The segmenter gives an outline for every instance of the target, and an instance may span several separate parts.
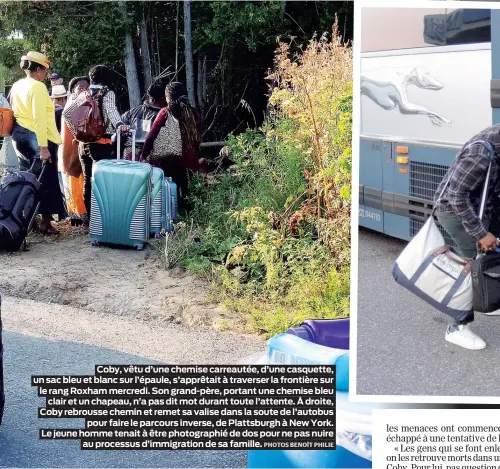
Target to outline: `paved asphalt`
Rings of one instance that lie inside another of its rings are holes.
[[[246,451],[81,451],[79,440],[51,441],[39,441],[39,428],[83,428],[83,419],[37,419],[37,408],[44,405],[44,399],[38,398],[36,388],[31,386],[31,375],[63,375],[94,374],[95,364],[137,364],[160,363],[199,364],[226,364],[239,363],[247,356],[265,350],[265,341],[259,338],[199,329],[184,328],[179,326],[100,314],[66,306],[10,297],[2,297],[2,318],[4,325],[6,405],[4,421],[0,427],[0,467],[89,467],[176,467],[181,468],[246,467]]]
[[[30,386],[31,374],[94,374],[94,364],[146,364],[155,362],[136,356],[118,352],[105,348],[70,342],[58,341],[36,338],[12,332],[4,332],[6,389],[6,409],[3,423],[0,427],[0,467],[124,467],[173,467],[180,468],[231,467],[246,467],[246,452],[238,451],[82,451],[78,440],[55,441],[39,441],[39,428],[83,428],[83,420],[71,419],[59,420],[37,419],[37,407],[44,405],[44,399],[37,397],[36,388]]]
[[[472,329],[487,342],[487,349],[480,351],[469,351],[448,343],[444,339],[448,318],[397,284],[391,274],[395,260],[404,248],[405,243],[361,228],[359,240],[358,308],[357,321],[358,334],[357,345],[357,394],[370,395],[459,396],[500,396],[500,368],[498,364],[500,353],[500,317],[488,317],[477,313]]]

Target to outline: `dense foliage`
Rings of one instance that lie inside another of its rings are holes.
[[[167,239],[166,254],[169,265],[179,263],[192,271],[209,276],[212,281],[215,298],[224,301],[228,307],[243,314],[250,328],[269,334],[277,333],[307,318],[328,318],[349,315],[350,211],[352,99],[352,48],[323,37],[310,42],[306,49],[297,55],[291,55],[289,43],[280,42],[275,61],[275,71],[271,77],[276,84],[271,100],[276,109],[259,131],[249,131],[227,140],[235,165],[209,179],[199,176],[192,180],[192,210],[189,214],[189,222],[179,224],[177,233]]]
[[[280,332],[306,318],[326,318],[349,315],[350,213],[352,98],[352,50],[346,39],[352,38],[352,2],[216,1],[192,2],[192,48],[194,56],[197,101],[203,116],[204,140],[226,140],[233,165],[208,176],[193,177],[191,184],[191,210],[166,241],[165,252],[168,266],[180,265],[211,280],[214,298],[244,317],[246,327],[269,335]],[[145,81],[139,31],[146,31],[153,74],[185,80],[182,1],[100,2],[93,1],[65,2],[37,1],[0,2],[0,69],[7,86],[20,76],[19,57],[27,50],[39,50],[48,54],[55,69],[66,78],[87,73],[91,65],[104,62],[116,70],[116,86],[123,111],[127,108],[124,56],[124,36],[131,33],[142,94]],[[21,31],[23,39],[11,38],[14,31]],[[337,15],[335,30],[329,31]],[[291,39],[277,41],[277,36]]]
[[[263,1],[196,1],[192,3],[192,34],[197,102],[203,116],[205,140],[222,140],[231,132],[238,132],[262,124],[267,103],[268,87],[264,79],[268,69],[272,67],[277,35],[289,35],[296,37],[299,44],[308,39],[317,31],[323,31],[331,25],[336,13],[340,17],[343,35],[352,39],[352,2],[346,1],[331,2],[325,1],[291,2],[267,0]],[[29,49],[45,51],[53,62],[53,69],[61,73],[66,79],[87,73],[90,66],[101,63],[112,66],[116,71],[116,87],[122,110],[128,109],[128,97],[123,56],[125,32],[132,33],[139,79],[143,95],[145,79],[141,63],[143,52],[139,38],[140,26],[142,18],[148,41],[153,77],[165,76],[185,81],[184,32],[182,1],[131,1],[123,2],[38,0],[34,1],[0,1],[0,60],[8,69],[6,80],[7,85],[20,76],[19,55]],[[21,31],[25,40],[9,39],[13,31]]]

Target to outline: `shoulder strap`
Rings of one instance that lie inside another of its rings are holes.
[[[494,147],[491,142],[484,140],[486,141],[480,141],[481,145],[482,144],[486,147],[490,154],[490,159],[481,197],[480,207],[478,214],[479,218],[482,219],[486,202],[491,174],[492,165],[495,157],[495,151]]]
[[[494,147],[490,141],[486,140],[478,140],[472,142],[462,149],[461,154],[474,145],[483,145],[488,151],[490,155],[490,159],[483,189],[479,213],[479,218],[482,219],[483,214],[484,210],[491,171],[492,164],[495,156],[495,151]],[[455,171],[451,172],[438,197],[434,206],[431,216],[433,216],[441,199],[450,183]]]
[[[97,101],[98,106],[101,113],[103,124],[105,131],[108,127],[109,123],[105,119],[103,100],[105,96],[109,90],[107,87],[103,86],[104,87],[100,88],[94,96]]]

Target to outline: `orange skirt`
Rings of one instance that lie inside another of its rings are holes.
[[[64,174],[63,175],[63,182],[65,194],[66,202],[67,209],[70,215],[76,215],[81,216],[86,214],[86,210],[84,202],[83,193],[84,181],[83,174],[77,178]]]

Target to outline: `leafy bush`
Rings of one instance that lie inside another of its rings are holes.
[[[275,110],[260,131],[249,131],[237,137],[231,136],[227,142],[234,165],[222,172],[210,176],[198,175],[191,179],[191,221],[178,224],[176,232],[167,239],[166,255],[168,266],[179,264],[198,274],[206,275],[212,282],[214,298],[243,315],[249,328],[270,335],[282,332],[308,318],[347,317],[349,309],[351,143],[352,113],[352,51],[350,47],[327,39],[326,35],[311,42],[293,61],[290,57],[290,44],[280,43],[276,56],[275,71],[270,77],[276,85],[270,101]],[[332,37],[338,37],[336,25]]]

